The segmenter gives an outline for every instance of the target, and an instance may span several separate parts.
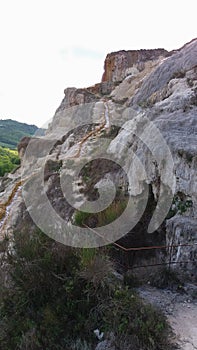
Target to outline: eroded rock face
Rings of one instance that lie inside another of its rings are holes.
[[[109,95],[113,90],[115,86],[115,84],[111,81],[105,81],[100,83],[93,85],[95,86],[88,87],[87,90],[92,93],[97,95],[98,96],[99,94],[100,98],[102,96]]]
[[[55,115],[51,123],[48,128],[47,133],[49,133],[54,129],[65,122],[66,121],[62,120],[64,118],[63,115],[66,110],[75,106],[78,106],[84,104],[93,103],[99,100],[100,96],[99,94],[98,96],[97,90],[95,94],[95,91],[91,91],[91,88],[78,89],[76,88],[66,88],[64,91],[65,96],[62,101],[55,113]]]
[[[22,159],[26,150],[27,147],[31,139],[31,137],[26,136],[22,138],[19,143],[17,147],[17,148],[19,155],[20,159]]]
[[[64,91],[65,96],[60,106],[57,110],[57,112],[63,109],[78,105],[93,102],[97,100],[98,100],[98,96],[94,96],[96,95],[92,93],[88,89],[66,88]]]
[[[144,65],[146,61],[150,61],[157,60],[160,56],[165,57],[169,54],[167,50],[161,49],[156,49],[154,50],[138,50],[124,51],[124,50],[108,54],[105,60],[104,67],[104,73],[102,78],[102,82],[109,81],[116,82],[120,82],[128,75],[136,72],[137,71],[141,71],[144,69]]]
[[[174,78],[184,78],[185,74],[196,67],[197,63],[197,40],[195,40],[183,47],[180,51],[176,52],[165,60],[160,64],[158,66],[144,81],[140,89],[136,93],[134,97],[131,101],[131,104],[137,104],[145,102],[154,94],[159,91],[163,91],[166,85]]]
[[[142,80],[138,73],[134,77],[125,79],[111,94],[114,101],[121,102],[125,95],[128,99],[126,103],[138,111],[146,111],[149,120],[153,121],[156,126],[164,138],[169,148],[173,158],[174,166],[174,173],[176,177],[176,187],[174,199],[172,205],[172,215],[171,219],[166,221],[167,232],[166,241],[167,245],[177,245],[182,244],[182,247],[173,247],[171,251],[168,251],[167,259],[171,259],[174,264],[174,268],[190,271],[190,275],[196,276],[196,267],[197,217],[197,120],[197,110],[196,106],[197,102],[196,88],[197,80],[196,70],[197,62],[197,39],[184,46],[180,51],[174,52],[172,56],[160,61],[159,65],[146,72],[147,73]],[[140,158],[146,170],[143,177],[142,173],[139,173],[135,180],[135,190],[140,191],[140,187],[143,181],[151,183],[153,187],[155,198],[158,199],[161,186],[161,182],[165,182],[166,174],[162,179],[159,174],[162,172],[162,163],[158,166],[151,154],[146,149],[143,153],[143,147],[133,135],[123,130],[111,144],[111,150],[121,158],[126,153],[133,150]],[[135,128],[139,122],[136,118]],[[184,259],[185,263],[180,264]],[[187,246],[188,242],[192,243]]]
[[[109,179],[115,182],[118,190],[123,189],[135,198],[142,196],[146,187],[151,188],[152,212],[144,212],[148,215],[139,221],[139,225],[126,236],[127,246],[133,245],[135,236],[135,247],[142,237],[139,232],[145,232],[153,214],[158,203],[167,200],[166,194],[170,197],[173,191],[174,198],[169,209],[168,216],[160,228],[147,238],[149,244],[155,245],[155,241],[159,236],[158,243],[164,240],[167,245],[182,245],[166,251],[166,261],[177,262],[172,266],[183,270],[187,270],[196,277],[197,226],[197,46],[196,39],[179,50],[169,53],[163,49],[131,51],[121,51],[107,55],[102,82],[86,89],[69,88],[65,90],[65,96],[50,125],[45,136],[32,142],[29,155],[26,159],[27,164],[27,177],[30,177],[42,167],[44,159],[46,164],[44,174],[45,188],[52,206],[61,217],[67,220],[71,220],[73,210],[64,199],[64,194],[61,190],[60,181],[61,172],[68,172],[67,162],[69,158],[73,165],[85,161],[89,162],[98,155],[101,148],[100,140],[103,135],[106,140],[104,153],[119,160],[124,166],[124,171],[131,171],[132,186],[128,186],[127,180],[121,171],[112,166],[105,173],[98,162],[92,167],[91,174],[84,171],[73,184],[73,189],[75,202],[79,208],[94,191],[90,187],[90,182],[99,187],[103,180]],[[16,174],[1,182],[0,203],[4,200],[18,181],[20,174]],[[25,223],[27,211],[18,199],[17,204],[12,206],[14,221],[13,225]],[[19,145],[19,151],[22,158],[30,140],[26,138]],[[190,264],[178,264],[185,259],[189,259]],[[10,217],[7,228],[12,227],[12,221]],[[140,161],[136,163],[135,157],[129,157],[132,153]],[[73,175],[72,166],[69,170],[71,179]],[[91,180],[87,177],[91,175],[95,179]],[[21,192],[18,197],[22,202]],[[154,129],[149,128],[153,123]],[[194,245],[187,245],[188,241]]]
[[[181,264],[181,269],[188,273],[190,277],[192,277],[195,281],[196,277],[197,257],[196,241],[197,237],[196,231],[197,229],[197,219],[186,216],[180,215],[180,214],[168,220],[167,221],[167,233],[166,237],[167,239],[167,243],[170,247],[168,253],[170,260],[173,264]]]

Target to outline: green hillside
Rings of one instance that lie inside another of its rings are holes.
[[[34,135],[34,134],[38,128],[34,125],[30,125],[23,123],[18,122],[10,119],[6,119],[4,120],[0,119],[0,146],[1,146],[12,149],[16,149],[18,143],[22,137],[30,135]]]

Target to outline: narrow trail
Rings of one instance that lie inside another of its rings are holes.
[[[181,294],[167,290],[163,290],[148,286],[142,287],[138,290],[141,296],[144,300],[149,302],[157,307],[162,310],[165,314],[174,332],[175,336],[175,340],[180,350],[197,350],[197,285],[187,285],[185,294]]]
[[[197,304],[194,305],[193,303],[189,304],[190,303],[186,304],[179,305],[179,306],[174,314],[174,315],[169,316],[169,321],[177,336],[178,343],[180,347],[180,349],[185,350],[197,350]]]

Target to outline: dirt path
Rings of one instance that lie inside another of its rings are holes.
[[[189,309],[187,305],[179,305],[179,307],[176,311],[174,315],[170,316],[169,315],[169,320],[176,334],[179,341],[180,347],[182,349],[186,350],[190,350],[197,349],[197,305],[191,303],[189,307]]]
[[[165,313],[173,329],[176,336],[176,341],[179,346],[179,349],[184,350],[197,350],[197,286],[191,285],[187,285],[183,294],[181,294],[167,290],[161,290],[148,286],[143,287],[139,288],[139,292],[142,297],[146,300],[158,307]]]

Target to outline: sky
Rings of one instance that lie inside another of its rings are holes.
[[[163,1],[155,0],[134,1],[130,0],[101,0],[97,1],[87,0],[0,0],[0,119],[12,119],[42,127],[54,114],[64,96],[64,88],[69,87],[86,87],[100,82],[103,73],[104,59],[108,53],[122,49],[126,50],[156,48],[163,48],[170,50],[179,48],[197,36],[196,29],[196,0],[179,1],[175,0],[167,0]]]

